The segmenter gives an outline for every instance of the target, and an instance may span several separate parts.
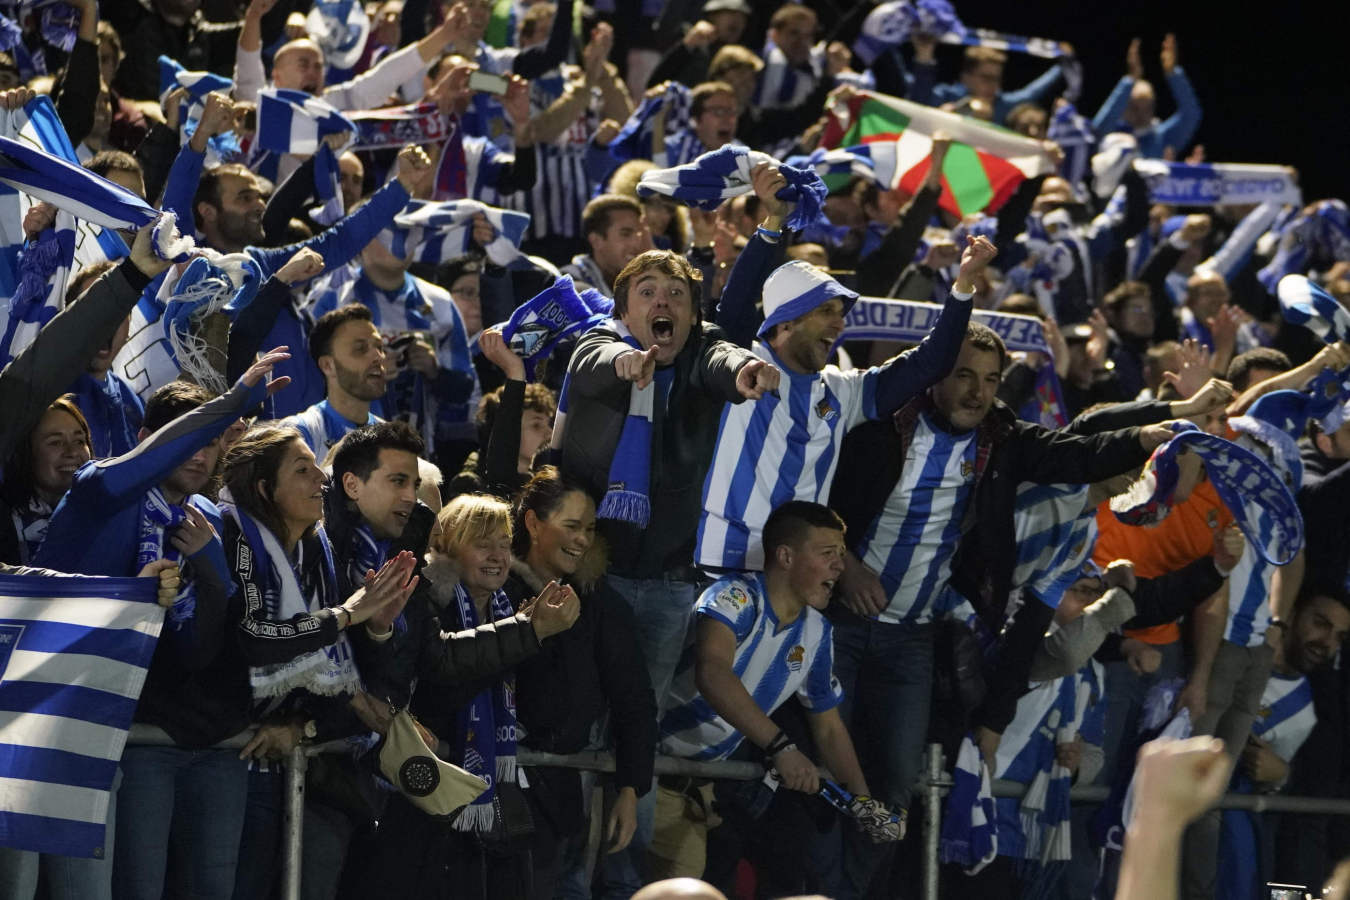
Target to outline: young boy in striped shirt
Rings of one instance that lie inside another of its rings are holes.
[[[724,577],[705,590],[695,607],[696,639],[672,685],[672,705],[660,723],[662,752],[691,759],[761,758],[778,773],[780,783],[793,791],[814,794],[821,786],[815,765],[770,716],[794,695],[804,709],[812,739],[825,766],[871,813],[881,806],[872,800],[848,732],[837,710],[844,694],[833,672],[831,625],[822,613],[843,570],[844,530],[839,516],[819,504],[793,500],[775,509],[764,525],[765,572]],[[761,848],[774,864],[760,870],[761,888],[768,895],[799,892],[806,873],[802,865],[809,830],[778,827],[801,815],[799,798],[780,793],[757,815],[738,782],[716,784],[720,810],[727,824],[710,844],[709,879],[716,884],[719,874],[730,880],[741,848],[733,836],[754,834],[766,840],[746,842],[744,849],[753,859]],[[795,837],[799,853],[782,843]]]

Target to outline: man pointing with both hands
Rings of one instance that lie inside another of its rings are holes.
[[[609,584],[633,606],[639,640],[657,699],[666,697],[683,644],[687,622],[700,590],[692,549],[701,509],[701,491],[725,404],[754,400],[778,388],[779,368],[724,340],[720,329],[699,320],[702,277],[682,256],[668,251],[648,251],[637,256],[619,273],[614,284],[614,321],[585,333],[572,356],[555,434],[563,470],[583,481],[600,501],[598,525],[610,544]],[[650,807],[640,809],[635,845],[643,852],[650,834]],[[626,871],[610,874],[636,889],[642,882],[640,873],[625,865]]]

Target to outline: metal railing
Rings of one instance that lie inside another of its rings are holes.
[[[349,746],[344,740],[321,745],[297,745],[286,760],[284,778],[282,888],[282,900],[299,900],[303,838],[305,778],[309,756],[330,752],[349,752]],[[953,784],[940,743],[929,744],[921,786],[926,818],[922,888],[924,900],[937,900],[939,893],[939,842],[943,801]],[[1300,797],[1275,794],[1228,794],[1224,795],[1216,806],[1222,809],[1326,815],[1350,816],[1350,799]],[[749,761],[696,761],[658,755],[655,760],[655,773],[708,779],[755,780],[764,777],[765,767]],[[610,773],[616,770],[612,753],[593,751],[562,755],[534,751],[521,747],[516,755],[520,764],[531,766],[552,766]],[[160,729],[137,724],[131,728],[128,744],[174,746],[172,739]],[[1072,787],[1070,801],[1081,803],[1100,803],[1108,799],[1109,788],[1089,785]],[[991,788],[995,797],[1022,797],[1026,791],[1026,784],[995,779]],[[215,745],[215,749],[242,749],[250,735],[245,733]]]

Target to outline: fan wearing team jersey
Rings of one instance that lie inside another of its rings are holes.
[[[751,177],[767,217],[736,262],[719,304],[718,319],[730,337],[785,373],[777,392],[750,403],[729,405],[724,413],[713,463],[705,483],[695,562],[709,570],[759,570],[764,563],[758,549],[760,530],[770,511],[788,500],[818,501],[827,496],[843,435],[863,421],[884,419],[946,375],[955,363],[971,312],[971,294],[964,291],[997,253],[988,238],[970,238],[955,286],[929,336],[918,346],[873,369],[842,371],[828,361],[845,328],[845,316],[858,295],[809,263],[797,260],[773,268],[781,258],[781,226],[792,205],[774,196],[787,183],[775,165],[757,166]],[[755,307],[762,290],[764,316],[762,322]]]
[[[672,705],[660,721],[661,752],[695,760],[757,759],[772,767],[785,790],[777,790],[765,809],[742,782],[713,782],[723,825],[709,835],[706,879],[730,892],[741,856],[757,864],[760,896],[778,896],[807,892],[807,864],[806,843],[813,830],[803,794],[815,794],[821,785],[815,764],[770,717],[793,696],[803,707],[812,742],[824,766],[842,786],[868,805],[890,814],[867,796],[871,793],[838,708],[844,693],[833,671],[833,646],[830,621],[822,614],[843,571],[845,548],[843,521],[825,506],[793,500],[775,509],[765,523],[763,537],[764,572],[727,576],[704,590],[694,609],[696,635],[692,652],[685,655],[672,688]]]
[[[322,462],[332,447],[347,433],[362,426],[383,421],[371,411],[372,404],[384,396],[387,384],[386,355],[383,340],[373,323],[371,310],[360,304],[349,304],[322,315],[310,332],[309,351],[326,382],[326,397],[299,413],[284,420],[284,424],[296,427],[315,456]]]
[[[844,438],[830,502],[849,526],[850,549],[841,583],[841,602],[832,606],[838,674],[847,694],[869,699],[855,708],[854,725],[867,721],[880,732],[887,802],[906,809],[920,767],[925,734],[910,723],[928,721],[934,657],[934,604],[948,582],[991,622],[1002,622],[1017,559],[1013,513],[1019,483],[1094,483],[1133,469],[1172,434],[1167,425],[1126,428],[1086,437],[1052,431],[1017,419],[996,397],[1007,352],[999,336],[984,325],[971,322],[952,373],[900,409],[890,421],[864,423]],[[1030,664],[1053,611],[1043,603],[1025,603],[1016,611],[1001,633],[985,701],[972,715],[975,734],[987,760],[991,759],[1026,684]],[[866,884],[866,865],[850,872],[850,882]]]
[[[1277,658],[1260,700],[1260,712],[1240,754],[1231,790],[1242,792],[1281,790],[1290,776],[1290,763],[1318,721],[1308,674],[1331,666],[1350,632],[1350,598],[1342,591],[1309,584],[1302,592],[1292,620],[1273,643]],[[1292,859],[1276,852],[1274,871],[1263,871],[1262,830],[1268,824],[1243,809],[1222,811],[1222,836],[1218,856],[1218,895],[1229,900],[1255,900],[1266,880],[1285,881]],[[1303,831],[1291,824],[1291,831]]]

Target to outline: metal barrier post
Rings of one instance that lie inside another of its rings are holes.
[[[302,858],[305,777],[308,759],[305,745],[299,744],[290,751],[285,764],[284,783],[285,796],[283,814],[284,842],[283,847],[282,900],[300,900]]]
[[[933,743],[928,746],[925,797],[925,842],[923,876],[923,895],[926,900],[937,900],[939,893],[939,868],[938,859],[942,809],[943,783],[945,777],[944,756],[941,744]]]

